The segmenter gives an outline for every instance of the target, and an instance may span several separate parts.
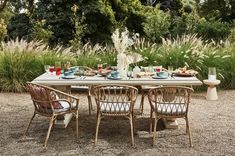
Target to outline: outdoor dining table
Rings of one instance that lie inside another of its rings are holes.
[[[176,76],[172,77],[169,77],[165,79],[153,79],[152,77],[134,78],[125,78],[117,80],[108,79],[104,77],[98,75],[92,76],[77,76],[76,78],[72,79],[63,79],[61,75],[59,76],[54,75],[49,73],[45,73],[35,78],[32,82],[34,83],[41,84],[53,87],[63,91],[70,92],[70,90],[71,86],[75,86],[78,85],[83,86],[87,85],[88,86],[110,84],[129,85],[133,86],[150,85],[154,85],[159,86],[157,85],[178,86],[190,86],[190,87],[202,85],[202,82],[196,77],[180,77]],[[59,125],[62,127],[67,127],[68,124],[72,117],[72,115],[65,116],[63,120],[57,120],[55,124]]]

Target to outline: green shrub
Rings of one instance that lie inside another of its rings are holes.
[[[161,10],[160,10],[159,6],[156,7],[146,7],[146,11],[145,9],[144,12],[143,12],[146,17],[146,19],[144,23],[143,24],[143,28],[146,35],[150,40],[154,42],[158,42],[161,41],[161,37],[165,37],[169,34],[169,30],[171,23],[170,15],[169,12],[165,12]]]
[[[229,35],[231,31],[231,24],[212,19],[207,21],[207,20],[203,19],[205,20],[200,20],[200,21],[196,27],[196,30],[195,28],[194,33],[196,33],[200,36],[202,36],[205,40],[209,40],[212,39],[216,41],[225,40]]]
[[[52,36],[52,32],[48,29],[46,29],[44,28],[45,22],[43,21],[39,22],[35,22],[32,29],[32,33],[31,35],[34,40],[41,40],[45,43],[48,43],[51,36]]]
[[[17,38],[21,39],[22,38],[27,39],[31,39],[31,37],[32,29],[33,25],[30,19],[27,14],[17,14],[14,16],[12,16],[8,24],[7,29],[8,33],[8,37],[11,39],[15,39]]]

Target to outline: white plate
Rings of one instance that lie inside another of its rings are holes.
[[[154,79],[167,79],[169,77],[167,76],[155,76],[157,75],[151,77]]]
[[[74,75],[71,75],[67,76],[61,76],[62,79],[75,79],[77,77]]]
[[[121,77],[115,77],[109,76],[106,78],[114,80],[119,80],[123,78]]]

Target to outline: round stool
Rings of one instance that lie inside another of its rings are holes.
[[[203,80],[204,84],[208,85],[207,94],[206,99],[209,100],[217,100],[218,98],[217,94],[216,85],[219,85],[220,84],[220,80]]]

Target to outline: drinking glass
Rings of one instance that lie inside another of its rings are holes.
[[[154,72],[153,66],[150,65],[148,68],[148,72]]]
[[[79,67],[79,75],[82,76],[83,76],[85,71],[83,67]]]
[[[61,74],[61,62],[57,61],[55,63],[55,71],[57,76]]]
[[[68,60],[67,62],[64,66],[64,71],[68,71],[70,69],[71,65],[71,64]]]
[[[174,76],[172,74],[173,70],[173,66],[168,66],[168,72],[169,76],[173,77],[171,76]]]
[[[49,68],[49,72],[50,72],[52,76],[55,69],[54,66],[50,66]]]
[[[45,72],[48,73],[49,73],[49,71],[50,65],[44,65]]]
[[[216,68],[214,67],[209,67],[208,70],[208,80],[216,80]]]
[[[99,64],[97,65],[98,67],[98,71],[101,71],[103,67],[103,64]]]
[[[161,72],[162,70],[162,66],[156,66],[156,72]]]
[[[127,76],[130,80],[132,76],[133,71],[132,73],[132,68],[129,68],[127,72]]]

